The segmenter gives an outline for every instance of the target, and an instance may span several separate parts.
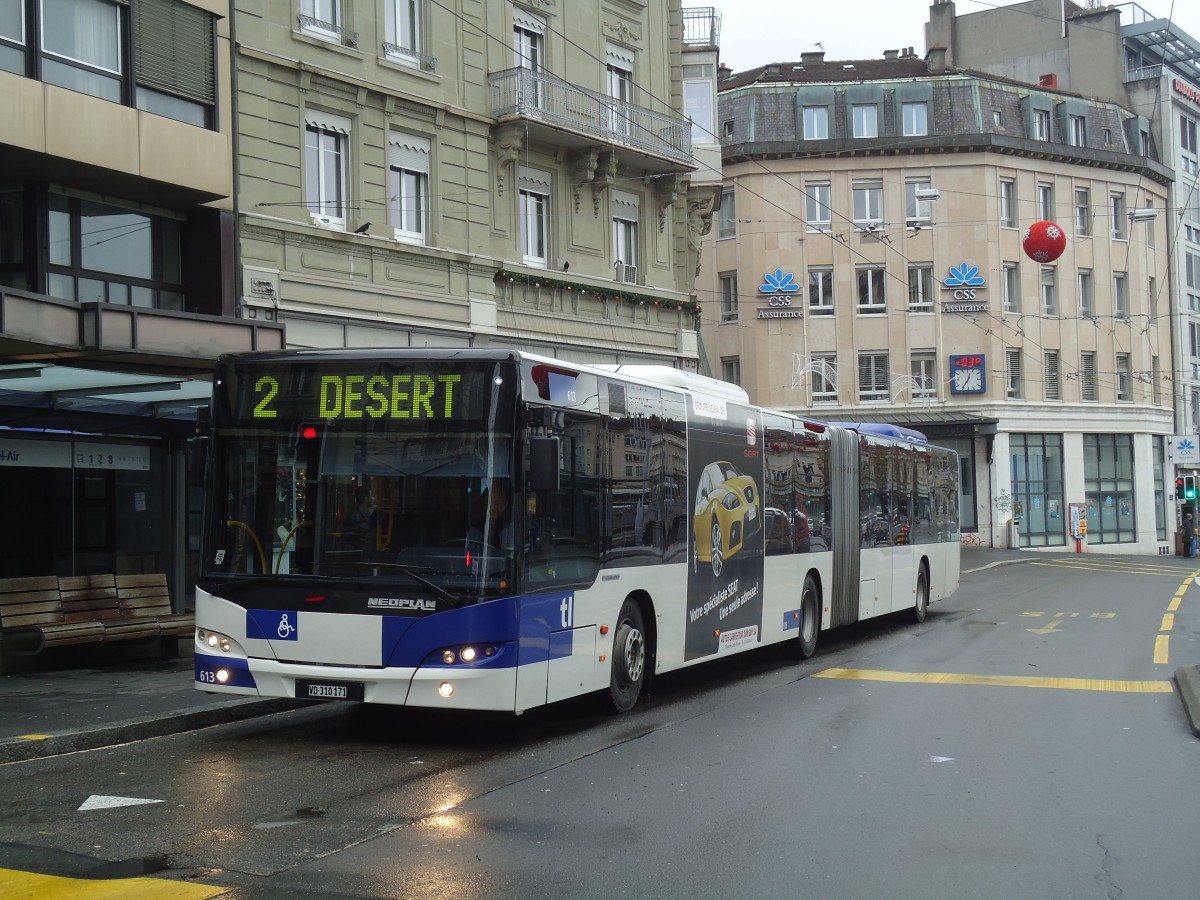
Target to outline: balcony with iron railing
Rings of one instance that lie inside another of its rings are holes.
[[[491,114],[498,119],[519,119],[543,125],[554,131],[557,143],[566,147],[587,145],[601,142],[626,148],[644,156],[651,170],[666,171],[692,165],[691,120],[654,111],[570,83],[548,73],[525,68],[513,68],[489,74]],[[653,164],[656,159],[673,165]]]
[[[359,33],[346,28],[334,23],[323,21],[308,15],[300,14],[298,18],[299,27],[301,32],[339,43],[344,46],[357,49],[359,45]]]
[[[683,29],[683,43],[685,48],[692,49],[718,48],[720,40],[721,12],[713,7],[697,7],[682,9]]]

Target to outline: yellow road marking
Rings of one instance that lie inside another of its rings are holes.
[[[1168,611],[1174,612],[1179,609],[1180,605],[1181,598],[1176,595],[1168,605]]]
[[[919,673],[858,669],[831,668],[815,674],[813,677],[822,678],[903,683],[949,684],[1043,688],[1130,693],[1172,693],[1174,689],[1170,681],[1139,681],[1069,678],[941,673]]]
[[[1159,665],[1165,665],[1169,663],[1169,635],[1158,635],[1155,642],[1154,659],[1154,664]]]
[[[1175,618],[1174,613],[1168,612],[1163,615],[1160,631],[1165,632],[1173,630],[1174,618]]]
[[[52,737],[52,735],[44,734],[28,734],[26,735],[21,735],[17,736],[19,740],[28,740],[32,741],[41,740],[46,740]]]
[[[147,878],[92,880],[54,876],[0,868],[0,896],[19,898],[37,898],[43,900],[132,900],[203,900],[227,892],[227,888],[161,879]]]

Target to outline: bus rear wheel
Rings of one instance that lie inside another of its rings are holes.
[[[639,699],[646,675],[645,667],[647,658],[644,623],[640,608],[636,602],[627,598],[621,609],[614,635],[609,692],[609,703],[616,713],[625,713],[632,709]]]
[[[820,628],[820,611],[819,596],[814,579],[810,575],[805,578],[801,599],[799,633],[796,643],[796,651],[798,656],[804,660],[810,658],[816,650]]]

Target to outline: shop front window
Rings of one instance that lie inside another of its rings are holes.
[[[1011,434],[1010,439],[1010,451],[1012,471],[1012,500],[1011,515],[1018,523],[1021,547],[1061,546],[1066,544],[1062,436],[1058,434]]]
[[[1089,543],[1129,543],[1137,540],[1133,474],[1134,468],[1133,435],[1085,434],[1083,438],[1085,484]]]

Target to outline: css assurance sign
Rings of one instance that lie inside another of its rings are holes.
[[[802,308],[793,307],[793,296],[800,290],[793,273],[786,273],[779,267],[772,273],[765,273],[763,282],[758,288],[761,299],[765,299],[768,305],[758,309],[757,319],[802,319]]]

